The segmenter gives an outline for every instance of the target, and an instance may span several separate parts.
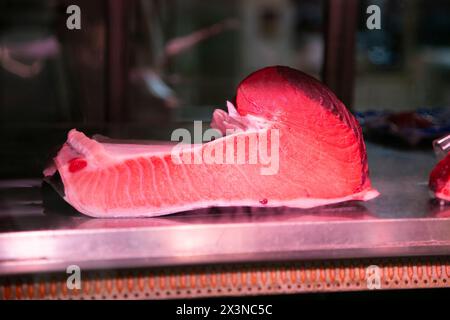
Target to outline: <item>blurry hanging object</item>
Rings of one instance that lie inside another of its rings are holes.
[[[162,4],[156,1],[149,1],[141,0],[138,4],[143,16],[142,20],[145,33],[148,40],[147,55],[141,59],[143,60],[132,73],[133,78],[141,80],[150,95],[162,101],[165,107],[172,108],[179,106],[180,102],[177,94],[166,81],[165,74],[167,68],[171,60],[191,49],[202,42],[218,35],[226,31],[235,29],[239,27],[239,20],[232,18],[228,18],[208,26],[184,35],[165,40],[163,34],[162,19],[160,11]]]
[[[52,58],[59,54],[59,44],[55,37],[51,36],[50,37],[42,39],[25,42],[15,43],[0,46],[0,64],[5,70],[22,78],[29,78],[38,74],[42,71],[44,62],[45,59]],[[34,62],[28,63],[22,62],[22,60],[30,60]]]

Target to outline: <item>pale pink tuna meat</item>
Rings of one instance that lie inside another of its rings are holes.
[[[316,80],[296,70],[285,67],[268,67],[252,74],[240,83],[237,91],[236,108],[228,102],[228,113],[221,110],[215,110],[211,126],[224,133],[229,129],[235,129],[233,133],[204,144],[177,146],[165,144],[154,145],[114,144],[96,141],[75,130],[69,132],[67,141],[54,159],[55,164],[64,184],[65,200],[82,213],[96,217],[120,217],[155,216],[211,206],[284,206],[305,208],[351,200],[368,200],[377,196],[378,192],[372,188],[368,174],[366,151],[360,127],[355,119],[330,90]],[[53,174],[51,168],[46,174]]]

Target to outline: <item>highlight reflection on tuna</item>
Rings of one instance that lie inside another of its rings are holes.
[[[391,299],[446,292],[450,279],[450,68],[450,1],[290,0],[254,0],[212,1],[184,0],[8,1],[0,2],[0,124],[2,143],[0,162],[0,300],[150,300],[164,316],[202,318],[255,315],[263,317],[277,316],[318,299],[322,305],[331,305],[333,301]]]

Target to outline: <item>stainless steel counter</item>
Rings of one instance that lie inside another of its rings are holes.
[[[443,205],[429,198],[427,183],[428,174],[435,163],[433,153],[424,151],[399,151],[369,144],[369,160],[373,184],[382,194],[379,198],[365,203],[349,203],[306,210],[289,209],[221,208],[182,213],[166,217],[143,219],[90,219],[74,212],[54,194],[43,189],[40,180],[0,180],[0,274],[14,274],[65,270],[68,265],[75,264],[85,269],[133,267],[261,261],[410,256],[423,255],[450,255],[450,205]]]

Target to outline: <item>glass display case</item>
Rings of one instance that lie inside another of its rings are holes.
[[[26,0],[5,0],[0,3],[0,170],[0,299],[160,299],[382,289],[447,287],[450,280],[450,207],[448,202],[430,197],[428,185],[429,174],[439,159],[449,152],[443,144],[435,155],[431,141],[450,134],[449,82],[447,76],[449,61],[450,1],[375,1],[381,17],[381,28],[369,29],[367,25],[369,1],[251,0],[233,1],[169,0],[36,1]],[[286,65],[303,71],[322,81],[335,92],[361,123],[366,141],[371,180],[382,195],[368,202],[347,202],[307,209],[239,207],[208,208],[149,218],[90,218],[76,211],[59,196],[54,182],[43,178],[42,172],[72,128],[117,139],[148,140],[170,140],[171,134],[177,127],[193,131],[195,120],[210,121],[214,109],[226,109],[226,100],[233,100],[238,83],[251,72],[268,65]],[[66,280],[73,266],[82,270],[83,280],[80,288],[68,288]],[[79,20],[79,27],[68,28],[70,17]]]

